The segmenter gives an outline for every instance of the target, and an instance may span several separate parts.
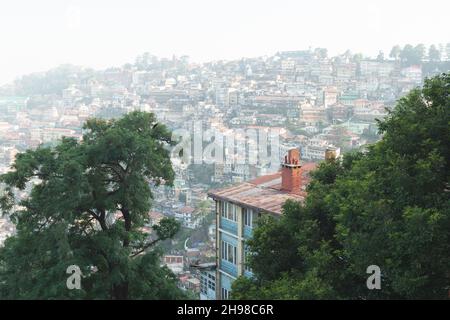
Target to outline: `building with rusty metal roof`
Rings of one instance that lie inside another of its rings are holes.
[[[230,296],[232,282],[239,276],[253,277],[253,273],[246,262],[248,253],[244,242],[251,237],[258,218],[264,214],[270,214],[274,216],[282,215],[282,208],[286,200],[303,201],[306,195],[306,186],[309,181],[309,172],[317,166],[313,163],[300,164],[300,153],[298,149],[291,149],[286,156],[279,172],[257,178],[253,180],[229,187],[208,192],[209,197],[215,200],[216,208],[216,299],[227,300]]]

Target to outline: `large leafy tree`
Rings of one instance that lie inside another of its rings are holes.
[[[395,45],[391,50],[389,56],[394,59],[397,60],[399,59],[402,49],[401,48],[399,45]]]
[[[236,281],[232,292],[234,298],[305,299],[337,298],[344,299],[446,299],[450,287],[450,76],[445,74],[425,81],[424,87],[413,91],[399,101],[396,107],[383,121],[378,122],[383,139],[363,152],[347,154],[342,161],[338,160],[322,163],[313,176],[308,195],[304,203],[287,202],[284,207],[284,214],[278,219],[268,217],[260,221],[252,240],[248,243],[253,253],[249,258],[255,274],[255,279],[240,278]],[[381,290],[369,290],[366,285],[367,276],[366,271],[369,265],[378,265],[381,270]]]
[[[418,64],[421,64],[424,58],[426,53],[426,49],[424,45],[423,44],[419,44],[414,47],[410,44],[406,44],[400,53],[399,56],[402,62],[407,66]]]
[[[174,176],[167,146],[171,144],[170,133],[164,125],[159,124],[152,113],[132,112],[116,120],[91,119],[85,124],[82,142],[66,137],[54,148],[42,146],[18,155],[11,172],[0,177],[6,188],[1,203],[3,213],[9,215],[16,225],[18,233],[6,241],[4,248],[0,249],[0,298],[84,298],[117,299],[140,298],[152,299],[163,298],[176,298],[180,296],[174,277],[168,270],[159,266],[159,252],[155,246],[160,240],[171,238],[180,227],[173,219],[163,219],[150,235],[142,230],[148,220],[152,197],[151,186],[162,183],[171,184]],[[81,290],[68,290],[66,286],[66,269],[71,265],[79,266],[83,274]]]
[[[439,49],[434,45],[432,45],[429,47],[428,56],[430,61],[435,62],[439,62],[441,59],[441,53]]]

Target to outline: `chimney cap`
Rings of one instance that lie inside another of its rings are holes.
[[[285,157],[285,161],[282,165],[281,176],[282,174],[281,181],[281,189],[288,192],[299,192],[301,187],[301,175],[300,154],[299,149],[291,149]]]
[[[283,162],[282,166],[287,167],[293,167],[293,168],[297,167],[301,167],[300,162],[300,154],[299,149],[295,148],[289,150],[287,155],[285,157],[284,164]]]

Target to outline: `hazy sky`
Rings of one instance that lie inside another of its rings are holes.
[[[331,54],[342,53],[348,48],[355,52],[374,55],[382,48],[387,55],[394,44],[416,43],[450,43],[450,1],[445,0],[220,0],[40,0],[0,0],[0,85],[22,74],[49,69],[60,64],[67,63],[103,68],[133,61],[136,56],[146,51],[162,57],[187,54],[195,61],[199,61],[269,55],[281,50],[296,50],[310,47],[327,47]]]

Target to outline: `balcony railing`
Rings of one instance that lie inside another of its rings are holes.
[[[220,228],[233,234],[237,234],[237,223],[233,221],[221,217],[220,220]]]
[[[229,261],[221,259],[220,268],[220,269],[229,274],[235,277],[237,277],[237,266],[234,264],[229,262]]]

